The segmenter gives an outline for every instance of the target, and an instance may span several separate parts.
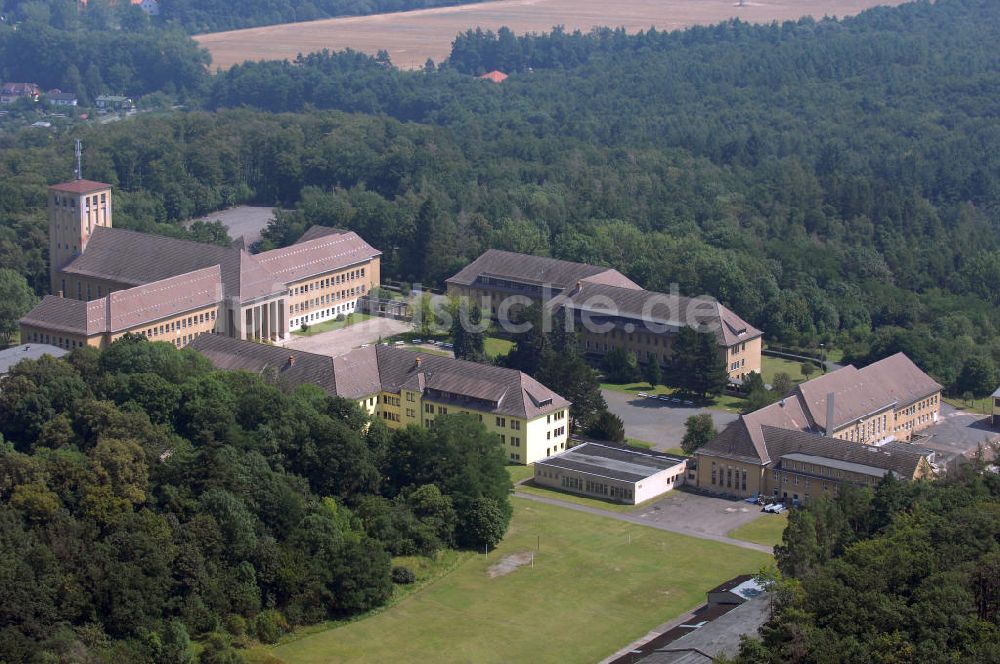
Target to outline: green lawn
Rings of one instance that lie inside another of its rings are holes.
[[[532,477],[534,472],[533,465],[517,465],[511,464],[506,467],[512,483],[516,483],[520,481],[528,479]]]
[[[362,313],[351,313],[346,316],[345,320],[339,321],[335,320],[331,320],[309,326],[307,331],[303,332],[300,327],[292,330],[292,334],[299,336],[310,336],[343,328],[369,319],[372,316]]]
[[[639,382],[626,384],[601,383],[600,387],[603,389],[631,394],[636,396],[640,393],[672,396],[679,390],[675,388],[659,385],[655,390],[650,388],[648,383]],[[694,401],[695,406],[704,407],[736,413],[741,412],[746,400],[741,398],[724,394],[706,402]]]
[[[514,345],[511,341],[504,339],[493,337],[486,337],[484,344],[485,348],[484,349],[487,356],[492,359],[507,354]]]
[[[731,531],[727,535],[732,538],[768,546],[773,546],[781,542],[783,532],[787,523],[787,512],[779,515],[762,513],[759,517]]]
[[[963,399],[954,397],[943,397],[943,401],[951,405],[956,408],[970,412],[982,414],[992,414],[992,397],[988,396],[982,398],[973,400],[970,404]]]
[[[636,511],[644,508],[646,503],[636,505],[622,504],[579,495],[557,489],[537,485],[532,482],[526,482],[515,487],[517,492],[553,499],[584,506],[613,512],[624,513]],[[653,500],[663,498],[660,496]]]
[[[765,384],[769,385],[773,384],[775,375],[780,372],[787,373],[795,384],[803,382],[806,378],[801,371],[802,363],[792,360],[764,355],[762,358],[762,377]],[[814,366],[815,370],[811,377],[821,375],[822,370]]]
[[[704,602],[704,591],[735,575],[754,572],[771,560],[766,554],[514,498],[514,518],[504,542],[487,557],[477,554],[460,563],[453,571],[391,607],[368,618],[292,640],[273,648],[271,652],[287,664],[405,660],[420,662],[596,662],[656,626]],[[533,551],[534,561],[492,579],[488,569],[508,555],[521,554],[529,560]]]

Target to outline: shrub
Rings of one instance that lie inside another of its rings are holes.
[[[415,573],[407,567],[403,566],[393,566],[391,573],[392,582],[401,585],[406,585],[414,583],[416,579]]]
[[[236,614],[231,614],[226,617],[224,624],[228,633],[236,637],[241,637],[245,635],[247,627],[247,621],[243,616]]]
[[[290,626],[282,614],[278,611],[274,609],[269,609],[259,613],[255,620],[255,632],[259,640],[264,643],[275,643],[282,635],[290,630]]]

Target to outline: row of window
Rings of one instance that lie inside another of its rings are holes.
[[[153,337],[174,332],[191,327],[215,321],[217,317],[217,311],[212,311],[194,315],[165,324],[149,328],[142,332],[147,338],[152,339]]]
[[[365,267],[345,273],[336,275],[291,288],[289,294],[294,296],[337,285],[359,278],[365,278]]]
[[[733,469],[732,467],[718,468],[716,463],[712,461],[711,474],[711,484],[713,485],[745,491],[747,490],[747,473],[745,469]]]
[[[366,287],[365,285],[349,288],[351,289],[340,290],[301,302],[290,305],[290,314],[297,314],[313,308],[327,305],[332,303],[337,300],[341,300],[358,296],[364,294]]]
[[[84,342],[69,338],[33,331],[30,335],[30,339],[21,340],[26,341],[30,340],[33,343],[42,343],[59,347],[68,350],[85,346]]]
[[[395,422],[400,422],[400,417],[398,413],[394,413],[383,411],[382,415],[384,419]]]
[[[355,302],[350,302],[328,309],[307,314],[299,318],[290,319],[290,327],[295,328],[307,323],[318,321],[322,319],[333,317],[341,313],[347,313],[355,308]]]
[[[739,369],[745,366],[746,361],[745,357],[741,359],[736,361],[730,364],[730,371],[734,371]]]
[[[385,394],[383,396],[383,403],[397,407],[401,405],[399,397]]]
[[[96,208],[99,200],[101,205],[106,204],[106,191],[105,193],[101,193],[99,197],[97,195],[91,196],[85,196],[82,200],[83,205],[88,209],[89,209],[92,203]],[[54,196],[53,202],[56,207],[63,207],[76,208],[76,197],[66,197]]]
[[[566,418],[566,410],[560,410],[553,414],[549,414],[547,417],[547,423],[551,423],[553,420],[558,421]]]

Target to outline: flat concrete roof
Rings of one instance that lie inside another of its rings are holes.
[[[48,355],[58,358],[66,355],[68,351],[53,345],[35,343],[16,346],[0,351],[0,375],[8,373],[12,367],[21,361],[27,359],[37,360],[44,355]]]
[[[588,442],[551,457],[536,462],[534,465],[575,471],[611,479],[633,482],[639,482],[662,471],[683,463],[684,459],[660,455],[655,455]]]

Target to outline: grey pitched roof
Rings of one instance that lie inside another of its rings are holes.
[[[710,664],[723,655],[733,657],[739,650],[741,634],[754,635],[767,620],[770,614],[770,599],[766,593],[762,593],[703,626],[679,638],[639,660],[643,664]]]
[[[772,459],[789,459],[809,462],[880,477],[888,470],[902,478],[912,479],[926,456],[920,448],[909,449],[902,445],[880,447],[823,436],[807,432],[763,426],[763,433],[767,447]]]
[[[90,336],[107,331],[106,303],[104,298],[90,302],[48,295],[23,317],[20,322],[25,325],[41,327],[51,330],[76,335]]]
[[[454,276],[445,281],[449,284],[470,286],[481,276],[490,276],[539,285],[548,284],[557,290],[572,287],[580,280],[616,285],[627,288],[641,288],[615,269],[512,252],[490,249],[480,256]]]
[[[241,370],[261,374],[271,372],[280,380],[290,385],[315,384],[333,395],[337,394],[333,368],[333,358],[315,354],[230,338],[220,335],[202,334],[187,345],[207,358],[217,369],[233,371]]]
[[[114,228],[96,227],[89,241],[86,250],[63,269],[65,273],[104,279],[131,286],[146,284],[217,265],[220,269],[226,297],[234,297],[247,302],[282,292],[290,281],[364,261],[381,254],[353,232],[320,235],[315,239],[252,256],[238,246],[220,246]]]
[[[84,336],[123,331],[199,308],[207,307],[222,301],[219,266],[212,266],[207,268],[131,288],[113,292],[104,297],[89,301],[47,296],[21,319],[22,323]]]
[[[66,273],[105,279],[132,286],[146,284],[212,266],[220,266],[227,296],[240,296],[242,281],[246,277],[248,296],[260,293],[260,281],[264,275],[253,264],[253,259],[238,249],[143,233],[117,228],[96,227],[84,252],[62,270]]]
[[[635,320],[640,320],[675,331],[683,327],[693,327],[714,333],[719,344],[729,346],[761,336],[762,332],[752,326],[723,305],[713,299],[705,297],[690,298],[684,296],[582,281],[579,288],[573,288],[561,297],[560,303],[569,308],[594,314],[615,315]]]
[[[380,391],[399,392],[404,385],[418,389],[437,389],[454,395],[456,406],[503,415],[530,418],[570,406],[569,402],[530,377],[517,371],[384,346],[361,348],[333,358],[327,356],[281,348],[215,335],[201,335],[188,345],[206,356],[219,369],[261,372],[270,367],[279,369],[281,376],[291,384],[312,383],[319,385],[330,394],[352,399],[364,398]],[[465,398],[487,401],[498,398],[488,406]]]
[[[0,351],[0,375],[8,373],[13,366],[24,360],[36,360],[45,355],[49,355],[56,358],[60,358],[68,353],[68,351],[53,345],[38,343],[31,343],[8,348]]]
[[[906,405],[938,392],[943,388],[921,370],[904,353],[898,353],[860,369],[848,366],[798,385],[795,390],[816,426],[828,431],[835,430],[862,417],[897,404]],[[834,421],[829,427],[826,421],[828,396],[834,394]]]
[[[422,374],[426,387],[486,401],[491,397],[501,395],[496,407],[490,411],[502,415],[531,418],[569,406],[569,402],[531,377],[518,371],[440,356],[415,353],[411,351],[381,345],[375,347],[381,381],[384,390],[395,392],[416,375]],[[493,384],[492,390],[487,396],[483,387],[484,383]]]
[[[768,464],[774,457],[764,443],[762,427],[769,426],[798,431],[825,431],[827,395],[834,393],[834,430],[850,422],[894,404],[906,405],[936,393],[943,389],[903,354],[899,353],[859,370],[852,366],[845,367],[798,385],[793,392],[780,401],[742,416],[706,445],[704,449],[718,455]]]
[[[110,189],[110,184],[81,179],[62,183],[49,186],[50,190],[78,194],[85,194],[103,190]]]

